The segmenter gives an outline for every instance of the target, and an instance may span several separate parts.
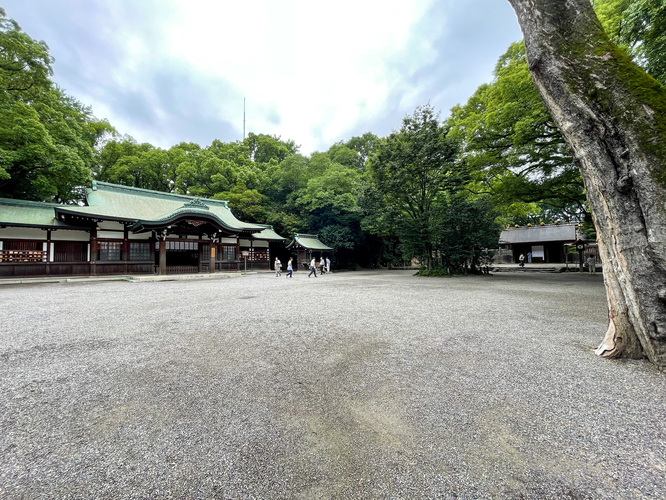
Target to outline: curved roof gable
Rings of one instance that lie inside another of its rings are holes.
[[[298,233],[294,235],[294,238],[291,243],[288,244],[286,248],[299,247],[299,246],[309,250],[332,251],[334,249],[324,244],[319,240],[317,235],[305,234],[298,234]]]
[[[80,207],[56,207],[58,213],[88,217],[129,222],[154,225],[189,215],[196,217],[202,216],[231,232],[253,233],[262,231],[265,227],[260,225],[240,221],[232,213],[228,207],[227,201],[217,200],[155,191],[94,181],[92,187],[87,190],[86,198],[88,205]]]

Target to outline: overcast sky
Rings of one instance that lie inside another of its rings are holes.
[[[121,133],[166,149],[184,140],[206,146],[214,139],[228,142],[242,139],[245,97],[246,132],[265,133],[296,141],[304,154],[326,150],[334,143],[370,131],[382,137],[399,128],[403,117],[429,101],[445,118],[454,105],[466,102],[479,85],[492,79],[492,68],[511,43],[523,38],[508,0],[340,0],[329,3],[312,0],[38,0],[4,0],[7,16],[16,20],[30,37],[47,42],[54,60],[54,79],[66,92],[92,108],[96,117],[105,118]]]

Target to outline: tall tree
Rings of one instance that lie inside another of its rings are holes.
[[[0,7],[0,91],[6,91],[28,93],[38,93],[43,89],[51,87],[50,77],[53,73],[52,69],[53,59],[50,55],[48,47],[43,41],[35,41],[30,36],[23,32],[17,22],[6,17],[6,11]]]
[[[454,161],[456,149],[451,141],[447,140],[447,130],[439,120],[439,116],[431,106],[427,105],[416,109],[413,115],[405,117],[400,131],[392,133],[378,148],[371,161],[373,179],[376,186],[383,196],[387,211],[396,215],[396,222],[403,235],[400,242],[409,249],[407,257],[422,257],[430,270],[433,262],[434,238],[438,199],[443,194],[460,186],[462,179]]]
[[[509,0],[515,11],[524,34],[529,68],[538,90],[555,121],[570,145],[580,165],[598,237],[609,307],[609,328],[596,353],[609,357],[645,355],[660,368],[666,367],[666,89],[630,60],[629,56],[609,40],[588,0]]]
[[[493,83],[481,85],[465,106],[455,106],[447,123],[451,128],[449,135],[461,144],[461,155],[469,167],[475,182],[470,188],[478,193],[491,193],[498,206],[502,206],[509,216],[518,216],[513,212],[517,202],[528,204],[538,203],[543,209],[537,208],[542,217],[582,219],[586,210],[583,183],[578,169],[573,163],[569,149],[543,103],[529,75],[524,43],[513,43],[496,64]]]
[[[36,41],[22,31],[16,22],[6,18],[4,10],[0,9],[0,196],[26,199],[65,202],[73,201],[81,197],[81,186],[89,182],[95,154],[95,147],[106,133],[113,130],[108,122],[96,120],[89,109],[56,87],[50,80],[52,60],[45,43]]]

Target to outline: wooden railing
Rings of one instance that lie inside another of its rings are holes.
[[[195,273],[199,273],[199,266],[167,266],[166,270],[167,274],[178,274]]]

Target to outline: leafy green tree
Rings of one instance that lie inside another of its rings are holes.
[[[312,177],[296,202],[296,206],[310,212],[325,208],[334,214],[357,211],[356,199],[354,194],[360,179],[359,173],[355,169],[338,164],[333,164],[321,175]]]
[[[35,41],[21,30],[17,23],[6,18],[4,10],[0,9],[0,196],[36,200],[68,202],[80,199],[83,186],[89,182],[95,155],[95,147],[106,134],[114,131],[108,122],[96,120],[89,109],[57,88],[49,79],[52,61],[45,43]]]
[[[442,206],[437,233],[436,247],[441,267],[447,270],[450,274],[459,273],[467,273],[468,269],[474,271],[481,266],[481,260],[487,250],[496,248],[502,226],[496,222],[498,214],[490,198],[486,197],[455,196],[447,203]]]
[[[171,156],[179,157],[176,150],[166,151],[146,143],[137,145],[131,138],[125,138],[122,142],[110,141],[99,151],[99,163],[96,169],[98,180],[141,188],[165,192],[173,192],[176,176],[176,167]]]
[[[231,190],[218,193],[213,198],[228,201],[231,209],[235,216],[240,219],[248,222],[263,223],[267,220],[267,197],[259,192],[255,189],[247,189],[244,184],[237,184]]]
[[[293,140],[284,141],[278,136],[271,136],[264,134],[255,134],[250,132],[243,142],[247,146],[249,153],[251,159],[258,164],[270,162],[272,158],[279,162],[285,159],[286,157],[297,153],[299,148]]]
[[[365,167],[368,160],[376,150],[381,142],[381,139],[373,133],[367,132],[361,136],[353,137],[348,141],[344,145],[348,148],[356,151],[357,155],[356,165],[359,169],[363,169]]]
[[[584,189],[582,179],[564,139],[550,116],[532,82],[527,65],[523,42],[512,44],[496,65],[494,82],[481,86],[464,106],[453,107],[449,121],[451,138],[460,142],[462,149],[461,155],[472,173],[473,183],[468,187],[474,192],[491,194],[497,205],[503,207],[506,216],[519,218],[524,206],[517,205],[518,201],[533,207],[537,203],[537,216],[556,219],[582,219],[586,210]]]
[[[20,92],[22,96],[32,96],[52,87],[50,77],[53,73],[52,69],[53,59],[50,55],[48,47],[43,41],[35,41],[30,36],[23,32],[17,22],[6,17],[5,10],[0,7],[0,92]]]
[[[613,40],[626,50],[632,56],[633,60],[643,67],[646,71],[666,86],[666,4],[661,0],[595,0],[593,4],[596,12],[606,31]]]
[[[456,148],[453,142],[447,138],[448,129],[440,122],[439,116],[431,106],[427,105],[416,109],[412,115],[404,118],[400,131],[392,133],[378,148],[371,161],[372,175],[374,184],[381,195],[387,212],[391,214],[393,221],[396,226],[407,258],[419,256],[426,263],[428,270],[432,268],[434,252],[434,229],[437,222],[437,208],[444,195],[460,189],[464,178],[455,161]]]

